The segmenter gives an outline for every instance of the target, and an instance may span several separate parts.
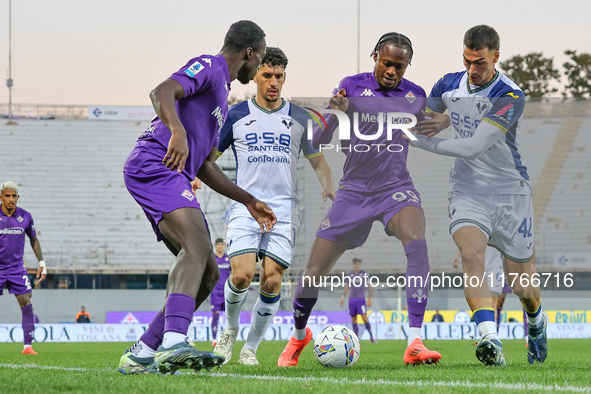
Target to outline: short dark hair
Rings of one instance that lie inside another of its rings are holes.
[[[215,240],[215,244],[222,243],[224,243],[224,239],[220,238],[218,238]]]
[[[390,32],[385,34],[379,39],[370,55],[370,57],[377,53],[388,43],[392,44],[400,48],[405,49],[410,51],[410,55],[409,64],[412,59],[413,53],[412,43],[409,38],[402,34],[394,32]]]
[[[261,65],[267,64],[271,66],[277,66],[282,67],[285,69],[288,63],[288,59],[284,53],[280,48],[274,47],[267,47],[266,52],[264,56],[261,61]]]
[[[362,262],[362,260],[358,258],[353,258],[353,263],[360,262],[358,263]]]
[[[474,27],[473,27],[466,32],[464,38],[464,46],[469,49],[477,51],[486,48],[489,50],[499,50],[500,46],[500,38],[498,34],[495,29],[490,26],[486,25],[479,25]]]
[[[235,52],[239,52],[250,47],[255,51],[259,49],[262,44],[263,46],[265,39],[265,34],[261,28],[255,23],[251,21],[243,20],[231,25],[225,37],[224,42],[223,49],[229,48]]]

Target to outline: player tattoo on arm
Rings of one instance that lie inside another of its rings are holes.
[[[32,247],[36,257],[39,262],[39,267],[37,271],[36,278],[39,279],[39,282],[42,282],[46,277],[47,270],[44,262],[41,248],[40,243],[37,237],[34,237],[30,239],[31,248]]]

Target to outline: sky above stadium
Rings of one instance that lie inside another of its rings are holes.
[[[274,1],[116,0],[87,1],[73,0],[12,0],[12,52],[13,102],[32,104],[149,105],[148,93],[157,85],[193,57],[203,54],[217,54],[222,46],[224,36],[231,23],[243,19],[253,20],[261,26],[267,35],[267,45],[281,47],[289,59],[283,97],[304,97],[327,96],[342,78],[357,73],[357,0]],[[560,67],[568,58],[563,54],[566,48],[591,53],[591,28],[588,24],[591,2],[587,0],[556,1],[508,0],[489,2],[447,1],[425,1],[405,2],[361,0],[361,71],[372,71],[373,63],[369,55],[380,35],[395,30],[412,39],[415,55],[405,77],[423,86],[428,93],[435,82],[445,73],[463,70],[462,57],[462,39],[466,30],[477,24],[489,24],[499,32],[501,39],[501,61],[513,55],[539,51],[554,58],[555,65]],[[0,0],[0,69],[8,76],[8,0]],[[257,91],[254,82],[244,86],[234,80],[231,93],[239,97]],[[8,90],[3,80],[0,89],[0,103],[8,102]]]

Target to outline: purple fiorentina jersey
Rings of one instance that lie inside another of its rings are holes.
[[[228,255],[224,254],[221,258],[216,255],[216,259],[218,267],[220,272],[220,276],[218,281],[212,292],[212,295],[221,295],[223,300],[224,294],[224,285],[230,275],[231,268]]]
[[[231,80],[227,62],[223,56],[202,55],[191,60],[170,78],[178,82],[184,88],[184,96],[175,102],[176,109],[187,134],[189,153],[183,173],[191,180],[195,178],[199,169],[209,154],[213,146],[217,146],[219,138],[219,130],[224,123],[228,113],[227,101]],[[143,132],[139,138],[134,149],[129,156],[123,170],[130,172],[141,169],[145,172],[162,166],[161,162],[167,151],[171,133],[159,118],[155,117],[148,129]]]
[[[356,298],[365,298],[366,281],[369,281],[369,276],[363,277],[368,274],[364,270],[360,270],[358,274],[353,271],[346,275],[351,278],[350,290],[349,295],[349,300]]]
[[[31,238],[36,237],[36,233],[34,224],[31,214],[17,206],[12,216],[7,216],[2,209],[0,204],[0,272],[13,268],[23,268],[23,256],[25,244],[25,234]]]
[[[393,130],[391,140],[387,140],[387,128],[385,116],[382,134],[375,139],[367,140],[358,139],[353,130],[354,124],[354,113],[358,113],[358,125],[360,134],[371,136],[376,135],[378,131],[377,115],[381,112],[385,114],[389,112],[409,113],[415,115],[419,121],[423,118],[419,111],[426,109],[426,95],[423,88],[403,78],[396,88],[389,90],[382,89],[374,77],[374,72],[369,72],[344,78],[334,90],[333,95],[337,93],[340,89],[344,89],[349,102],[347,113],[352,127],[350,140],[342,140],[341,145],[347,156],[344,166],[343,177],[340,182],[340,188],[345,190],[360,191],[380,191],[393,188],[410,180],[407,168],[408,140],[403,139],[404,133],[398,129]],[[328,143],[338,123],[334,116],[329,116],[327,120],[328,128],[328,133],[314,133],[313,141],[315,148],[320,143]],[[357,144],[359,149],[353,149]]]

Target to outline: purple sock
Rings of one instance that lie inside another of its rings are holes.
[[[408,242],[404,247],[405,253],[407,257],[406,291],[409,321],[409,326],[415,328],[420,328],[422,325],[425,311],[427,306],[429,273],[430,269],[428,257],[427,245],[424,239]]]
[[[156,351],[161,344],[163,338],[164,330],[165,320],[163,312],[159,311],[153,319],[148,328],[142,335],[140,338],[141,341],[147,345],[151,349]]]
[[[370,321],[366,322],[365,321],[365,326],[370,336],[370,338],[374,338],[373,337],[371,330],[371,326],[369,322]]]
[[[525,335],[527,338],[528,334],[528,324],[527,313],[524,308],[523,311],[523,315],[524,327]]]
[[[24,345],[31,345],[33,338],[34,328],[35,330],[33,310],[32,304],[29,304],[21,308],[22,314],[22,327],[24,335]]]
[[[296,329],[304,329],[306,325],[312,310],[318,299],[319,287],[304,288],[302,284],[302,277],[299,278],[296,290],[293,305],[294,325]]]
[[[497,334],[499,331],[500,323],[502,308],[497,307],[496,321],[497,325]]]
[[[195,299],[187,295],[179,293],[173,293],[168,296],[165,305],[165,310],[164,314],[165,318],[164,333],[171,331],[185,335],[187,334],[190,323],[191,323],[196,304]]]
[[[211,327],[212,333],[212,338],[214,341],[217,337],[218,326],[219,316],[219,312],[215,312],[213,313],[212,314],[212,323]]]
[[[358,324],[356,323],[354,323],[352,324],[354,333],[358,336],[359,336],[359,331]]]

